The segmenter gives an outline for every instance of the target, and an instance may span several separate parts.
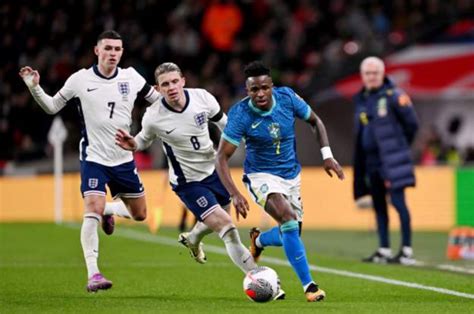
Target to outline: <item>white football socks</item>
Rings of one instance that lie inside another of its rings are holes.
[[[92,277],[94,274],[99,273],[98,264],[97,265],[98,255],[99,242],[98,231],[98,227],[101,220],[101,216],[95,213],[86,213],[84,216],[82,225],[81,230],[81,243],[85,259],[88,274],[88,278]]]
[[[119,202],[107,202],[105,206],[104,213],[104,215],[112,215],[116,216],[130,219],[131,215],[126,206],[122,201],[117,201]]]
[[[407,246],[403,246],[402,251],[404,255],[411,257],[413,256],[413,249],[411,247]]]
[[[380,247],[378,250],[378,252],[382,255],[387,257],[391,257],[392,255],[391,249],[389,248]]]
[[[253,258],[248,250],[241,242],[239,234],[235,227],[231,227],[221,231],[219,235],[224,242],[227,252],[232,261],[245,273],[258,267]]]
[[[189,237],[188,238],[190,242],[194,245],[198,244],[204,237],[205,236],[212,233],[213,231],[207,225],[200,221],[197,221],[193,228],[192,229],[189,233]]]

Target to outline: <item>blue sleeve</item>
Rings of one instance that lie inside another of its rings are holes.
[[[239,114],[239,108],[238,104],[233,106],[230,110],[228,114],[228,118],[226,126],[222,134],[222,138],[228,142],[238,147],[240,143],[245,134],[245,127],[243,122],[243,118],[241,114]]]
[[[287,88],[287,89],[290,93],[293,105],[294,110],[296,117],[297,117],[305,121],[309,119],[311,115],[311,108],[305,101],[305,100],[296,93],[291,88]]]

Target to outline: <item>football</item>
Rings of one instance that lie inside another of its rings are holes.
[[[252,300],[256,302],[267,302],[273,300],[278,293],[280,288],[279,279],[277,274],[272,268],[261,266],[247,273],[244,279],[243,284],[244,291],[248,297]]]

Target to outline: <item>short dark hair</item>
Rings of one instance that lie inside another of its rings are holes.
[[[120,34],[114,30],[106,30],[99,35],[97,39],[97,42],[99,42],[103,39],[117,39],[122,40],[122,38]]]
[[[245,66],[244,71],[245,78],[260,76],[265,75],[270,75],[270,68],[269,68],[261,61],[252,61]]]

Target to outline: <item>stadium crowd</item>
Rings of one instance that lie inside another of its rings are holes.
[[[271,65],[275,82],[294,87],[304,98],[311,99],[311,95],[331,85],[335,80],[355,71],[361,59],[368,54],[384,55],[414,42],[422,41],[464,14],[472,14],[474,5],[468,0],[443,1],[439,0],[353,1],[337,0],[331,1],[233,0],[169,1],[148,0],[104,1],[42,0],[34,1],[4,1],[0,5],[0,13],[2,28],[0,70],[0,141],[2,145],[0,152],[0,169],[8,160],[27,161],[43,158],[51,153],[47,141],[47,134],[53,117],[45,114],[34,102],[17,73],[21,65],[30,64],[43,74],[41,81],[44,89],[52,94],[58,90],[70,74],[83,67],[90,67],[95,61],[93,49],[97,35],[105,29],[116,29],[124,38],[125,51],[121,67],[132,65],[152,84],[154,68],[163,61],[174,61],[184,69],[188,86],[205,88],[215,95],[225,110],[245,93],[242,73],[243,63],[258,58]],[[60,113],[70,133],[65,149],[67,153],[76,152],[80,134],[76,108],[68,106]],[[135,115],[135,132],[145,106],[139,103]]]

